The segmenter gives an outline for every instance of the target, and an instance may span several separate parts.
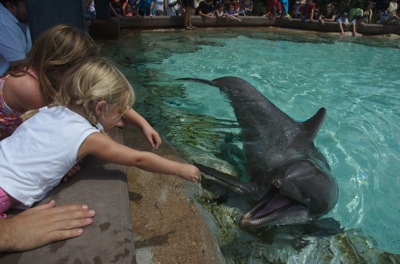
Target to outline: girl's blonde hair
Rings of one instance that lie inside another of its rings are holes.
[[[97,124],[98,121],[94,112],[96,103],[102,101],[106,101],[109,110],[119,105],[124,110],[132,107],[135,100],[135,96],[132,87],[126,78],[110,60],[103,58],[93,58],[88,60],[68,74],[60,85],[59,91],[55,97],[54,104],[76,109],[77,108],[82,110],[92,124]]]
[[[23,72],[26,72],[22,69],[27,67],[31,68],[36,72],[42,94],[48,103],[52,102],[59,86],[59,83],[66,71],[76,65],[80,65],[82,61],[88,58],[99,54],[99,48],[87,33],[77,28],[64,24],[59,24],[43,32],[39,35],[27,57],[27,62],[21,65],[14,75],[19,75]]]

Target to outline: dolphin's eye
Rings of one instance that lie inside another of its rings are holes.
[[[281,179],[277,178],[276,178],[272,180],[272,184],[277,188],[280,188],[282,186],[282,182]]]

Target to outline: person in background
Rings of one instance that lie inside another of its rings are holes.
[[[204,0],[200,2],[199,5],[196,10],[196,15],[199,15],[204,18],[212,18],[213,16],[214,8],[213,4],[213,0]]]
[[[236,11],[233,4],[227,4],[225,12],[228,18],[231,19],[239,21],[241,21],[238,17],[239,15],[237,11],[237,9]]]
[[[280,0],[281,5],[282,9],[282,12],[286,13],[284,14],[289,14],[289,5],[288,0]]]
[[[122,17],[123,15],[123,11],[122,9],[123,3],[122,1],[124,0],[109,0],[110,14],[112,16],[118,17]]]
[[[269,4],[271,5],[267,5],[271,8],[265,11],[267,11],[266,14],[263,15],[263,17],[266,17],[272,19],[280,17],[281,13],[282,13],[282,9],[281,4],[278,0],[273,0],[272,3]]]
[[[133,10],[131,5],[130,4],[126,4],[125,8],[124,9],[124,16],[125,16],[129,17],[134,16]]]
[[[352,34],[354,37],[357,33],[356,30],[356,26],[357,24],[364,25],[363,18],[364,15],[363,10],[363,2],[362,0],[358,0],[355,5],[355,7],[350,10],[349,15],[349,20],[352,26]]]
[[[238,13],[239,16],[247,16],[246,14],[244,1],[242,1],[239,6]]]
[[[240,3],[244,5],[244,11],[246,16],[251,16],[254,9],[254,4],[253,0],[244,0]]]
[[[180,1],[178,0],[164,0],[164,4],[167,16],[178,16],[179,14],[180,5],[179,4]]]
[[[321,24],[324,25],[325,22],[334,22],[336,18],[337,14],[337,12],[332,3],[328,3],[326,7],[326,10],[320,15],[318,19]]]
[[[315,8],[313,15],[313,20],[318,20],[320,16],[320,12],[318,8]]]
[[[316,7],[315,2],[314,4],[313,0],[307,0],[305,5],[303,5],[300,9],[300,17],[302,20],[303,21],[307,20],[312,21],[314,20],[314,14]]]
[[[214,11],[215,16],[219,19],[229,19],[229,18],[225,12],[224,7],[226,6],[221,2],[216,5],[215,13]]]
[[[93,218],[95,215],[95,211],[91,209],[86,205],[65,205],[56,207],[56,201],[52,200],[48,203],[28,209],[17,215],[12,217],[0,220],[0,252],[12,252],[27,251],[49,244],[49,243],[72,238],[77,237],[83,234],[83,228],[93,223]]]
[[[372,2],[367,2],[364,8],[364,15],[363,20],[365,24],[371,24],[372,22],[373,13],[374,3]]]
[[[265,13],[265,14],[269,13],[272,9],[272,7],[274,0],[266,0]]]
[[[159,16],[164,15],[166,15],[166,10],[165,5],[166,1],[164,0],[155,0],[154,2],[153,15]]]
[[[95,19],[97,15],[96,12],[94,1],[95,0],[86,0],[86,11],[87,9],[86,18],[89,19]]]
[[[0,76],[3,76],[8,70],[13,69],[21,62],[26,59],[26,56],[32,47],[32,43],[30,31],[28,24],[28,16],[25,4],[25,0],[1,0],[0,9]]]
[[[6,212],[9,208],[16,207],[26,209],[44,198],[48,192],[58,185],[69,169],[80,160],[88,155],[92,155],[103,160],[127,166],[135,166],[143,170],[155,173],[174,175],[193,182],[198,182],[200,178],[200,172],[198,168],[191,164],[173,161],[162,157],[151,152],[139,151],[118,143],[112,139],[104,132],[118,125],[134,104],[135,96],[133,90],[129,82],[119,70],[109,61],[103,58],[97,58],[93,57],[71,69],[64,77],[60,85],[53,104],[24,114],[26,119],[11,136],[0,142],[0,214]],[[26,142],[36,142],[33,144],[26,144]]]
[[[350,11],[350,6],[348,0],[342,0],[340,1],[339,14],[337,20],[339,27],[341,31],[341,34],[344,34],[343,22],[347,26],[349,22],[348,17],[348,15]]]
[[[195,4],[194,0],[182,0],[182,4],[184,15],[184,28],[187,30],[197,29],[192,24],[192,17],[193,11],[195,8]]]
[[[132,9],[133,16],[135,16],[140,17],[141,15],[139,14],[140,12],[139,8],[141,4],[141,2],[144,0],[128,0],[128,2],[130,5]]]
[[[152,17],[154,14],[154,12],[155,0],[141,0],[138,5],[139,13],[140,16],[148,16]]]
[[[400,22],[400,18],[397,14],[398,6],[398,0],[391,0],[388,7],[387,12],[388,10],[388,16],[385,22],[385,24],[397,24]]]
[[[302,6],[300,1],[298,0],[294,3],[296,4],[293,6],[291,17],[294,18],[300,18],[300,12],[301,6]]]

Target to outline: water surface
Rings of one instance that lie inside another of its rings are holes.
[[[168,141],[176,145],[187,160],[202,162],[211,160],[222,167],[226,165],[221,158],[220,144],[227,140],[241,146],[240,131],[232,109],[225,97],[216,88],[201,84],[176,81],[177,78],[188,77],[212,79],[230,75],[242,78],[249,82],[281,109],[297,121],[303,121],[309,118],[321,107],[327,108],[327,117],[314,143],[326,157],[339,184],[340,194],[337,206],[325,217],[333,217],[345,229],[360,228],[366,236],[370,236],[376,241],[379,248],[392,253],[400,253],[400,230],[398,226],[400,215],[400,167],[399,163],[400,153],[399,135],[400,127],[400,63],[400,41],[375,37],[361,38],[268,29],[222,29],[212,30],[154,32],[150,31],[128,33],[118,41],[108,40],[101,41],[102,51],[120,63],[123,71],[134,86],[138,99],[136,107]],[[233,212],[239,216],[240,212]]]

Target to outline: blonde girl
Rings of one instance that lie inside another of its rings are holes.
[[[177,175],[185,179],[195,182],[199,180],[200,172],[195,166],[166,159],[150,152],[139,151],[120,144],[108,137],[102,130],[112,128],[120,122],[126,111],[134,104],[134,93],[129,83],[117,68],[105,59],[90,59],[77,69],[67,75],[61,85],[53,106],[44,107],[20,125],[13,135],[0,142],[0,213],[16,205],[28,207],[44,198],[47,193],[59,183],[67,171],[78,161],[90,154],[107,161],[129,166],[134,166],[151,172]]]

